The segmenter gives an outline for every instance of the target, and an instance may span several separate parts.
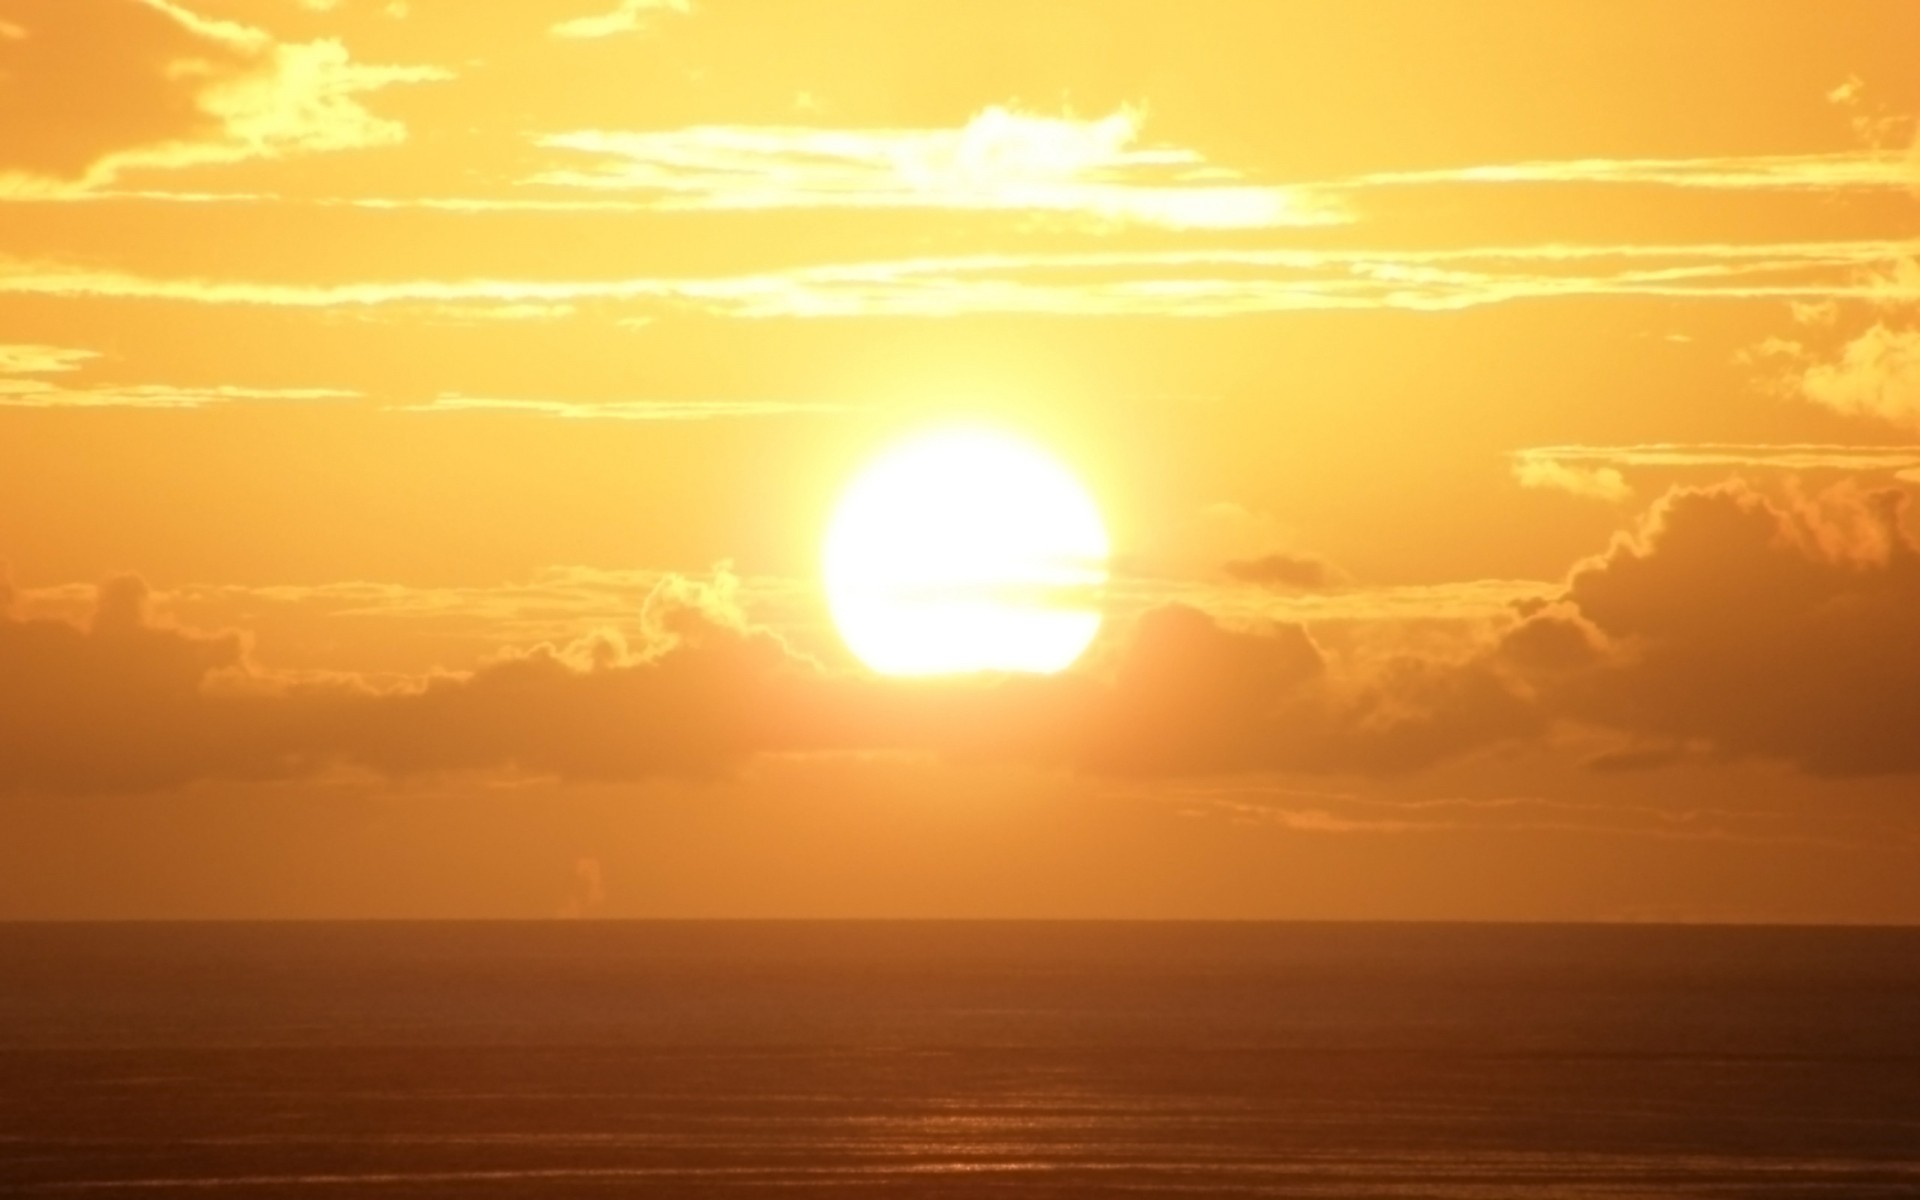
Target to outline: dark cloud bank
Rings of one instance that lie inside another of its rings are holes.
[[[129,577],[102,586],[90,625],[0,616],[0,792],[140,792],[211,778],[293,778],[343,764],[391,774],[507,768],[587,781],[718,774],[757,754],[904,750],[1018,761],[1107,776],[1193,775],[1256,770],[1394,773],[1574,725],[1616,731],[1627,750],[1600,765],[1646,765],[1686,753],[1779,759],[1824,776],[1920,770],[1920,548],[1903,523],[1903,494],[1842,489],[1808,501],[1780,501],[1737,483],[1669,494],[1630,536],[1573,570],[1561,595],[1523,608],[1475,652],[1446,660],[1409,655],[1361,666],[1331,663],[1299,625],[1232,629],[1189,607],[1148,611],[1099,660],[1062,677],[902,682],[831,672],[742,621],[713,590],[688,582],[664,588],[649,604],[641,647],[609,634],[508,656],[474,671],[383,690],[351,677],[289,681],[249,664],[242,638],[164,627],[147,613],[145,585]]]

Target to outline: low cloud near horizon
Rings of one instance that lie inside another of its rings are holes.
[[[250,661],[244,636],[169,627],[149,614],[146,584],[126,576],[101,586],[87,626],[46,618],[0,617],[0,793],[148,792],[210,778],[289,779],[347,766],[391,775],[502,770],[581,781],[720,776],[759,754],[918,753],[1026,763],[1100,777],[1193,777],[1272,770],[1369,775],[1415,770],[1501,744],[1540,741],[1569,726],[1616,734],[1624,750],[1601,764],[1657,763],[1685,754],[1779,760],[1818,776],[1920,772],[1920,547],[1905,520],[1906,494],[1844,486],[1788,503],[1739,482],[1671,491],[1605,552],[1575,566],[1557,597],[1522,605],[1474,649],[1450,655],[1411,650],[1365,661],[1331,655],[1295,622],[1233,627],[1196,608],[1173,604],[1146,611],[1095,660],[1062,676],[895,680],[827,668],[745,618],[722,582],[667,581],[648,602],[638,646],[611,632],[504,654],[476,670],[379,683],[348,674],[293,678]]]

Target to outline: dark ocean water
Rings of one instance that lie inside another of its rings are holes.
[[[697,1195],[1500,1197],[1920,1197],[1920,931],[1776,929],[1333,925],[556,923],[550,924],[0,926],[0,1195],[512,1197]]]

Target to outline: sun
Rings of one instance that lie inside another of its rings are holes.
[[[881,453],[848,486],[830,522],[825,544],[824,581],[833,620],[850,648],[869,668],[888,675],[932,675],[984,671],[1055,673],[1074,663],[1100,627],[1099,592],[1107,577],[1108,537],[1093,499],[1066,468],[1042,450],[1008,434],[986,428],[954,427],[921,432]]]

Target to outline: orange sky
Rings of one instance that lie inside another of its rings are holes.
[[[1903,508],[1920,480],[1920,8],[1910,0],[1293,4],[1284,0],[539,0],[0,0],[0,561],[0,916],[1117,916],[1920,921],[1920,519]],[[1105,512],[1117,555],[1102,638],[1065,676],[902,682],[866,675],[828,626],[817,573],[822,527],[845,480],[891,438],[956,414],[1015,428],[1073,465]]]

